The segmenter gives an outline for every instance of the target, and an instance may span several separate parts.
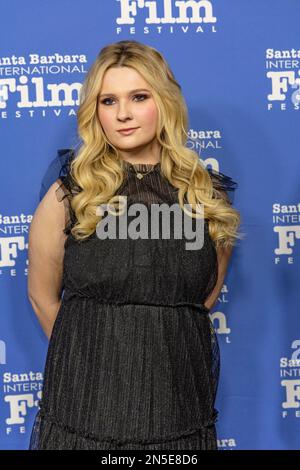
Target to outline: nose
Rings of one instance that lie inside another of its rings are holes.
[[[129,118],[130,119],[132,119],[132,113],[130,109],[130,105],[127,102],[119,100],[119,105],[117,109],[117,118],[122,121]]]

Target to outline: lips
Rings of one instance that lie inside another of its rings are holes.
[[[118,131],[120,134],[125,135],[129,135],[136,131],[139,128],[129,128],[127,129],[123,129]]]

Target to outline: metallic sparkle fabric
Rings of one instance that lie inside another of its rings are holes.
[[[217,259],[214,244],[209,236],[207,220],[204,227],[204,246],[199,250],[185,250],[185,239],[99,239],[96,233],[83,242],[76,241],[69,230],[75,220],[68,202],[72,194],[71,180],[68,174],[60,178],[61,185],[57,190],[57,197],[66,204],[66,238],[63,275],[64,293],[50,339],[44,373],[43,391],[30,439],[30,449],[141,449],[168,450],[217,449],[216,423],[218,412],[215,407],[220,363],[218,342],[208,310],[203,304],[217,281]],[[136,202],[173,204],[176,200],[177,190],[163,177],[159,164],[139,181],[131,164],[124,162],[124,181],[119,193],[128,196],[129,204]],[[140,171],[148,171],[154,166],[149,164],[135,164]]]

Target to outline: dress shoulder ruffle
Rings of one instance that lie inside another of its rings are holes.
[[[233,204],[234,200],[234,195],[235,191],[238,187],[238,183],[229,176],[219,171],[217,171],[211,168],[206,168],[210,175],[213,185],[214,189],[225,192],[228,199],[231,205]]]
[[[65,206],[66,216],[66,222],[64,232],[67,236],[70,234],[72,228],[76,222],[76,217],[71,205],[71,201],[72,197],[80,191],[73,178],[70,170],[72,161],[75,157],[75,151],[72,149],[58,149],[57,153],[59,158],[64,160],[60,170],[58,179],[59,185],[55,192],[58,201],[63,202]]]

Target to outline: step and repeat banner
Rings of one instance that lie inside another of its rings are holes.
[[[27,297],[28,233],[33,214],[41,198],[57,177],[67,149],[78,144],[76,115],[80,90],[88,70],[101,48],[110,43],[125,39],[133,39],[155,47],[165,56],[181,86],[189,111],[189,147],[196,150],[204,164],[231,176],[238,184],[234,197],[234,205],[241,213],[244,239],[236,245],[218,302],[211,313],[221,349],[221,373],[216,406],[219,411],[217,426],[219,450],[254,449],[300,449],[300,162],[299,158],[300,116],[300,49],[299,30],[300,2],[296,0],[255,0],[248,2],[237,0],[190,1],[90,0],[41,2],[36,0],[1,2],[0,57],[0,130],[1,134],[0,237],[0,286],[1,304],[0,327],[0,449],[27,449],[32,426],[42,394],[43,377],[48,341]]]

